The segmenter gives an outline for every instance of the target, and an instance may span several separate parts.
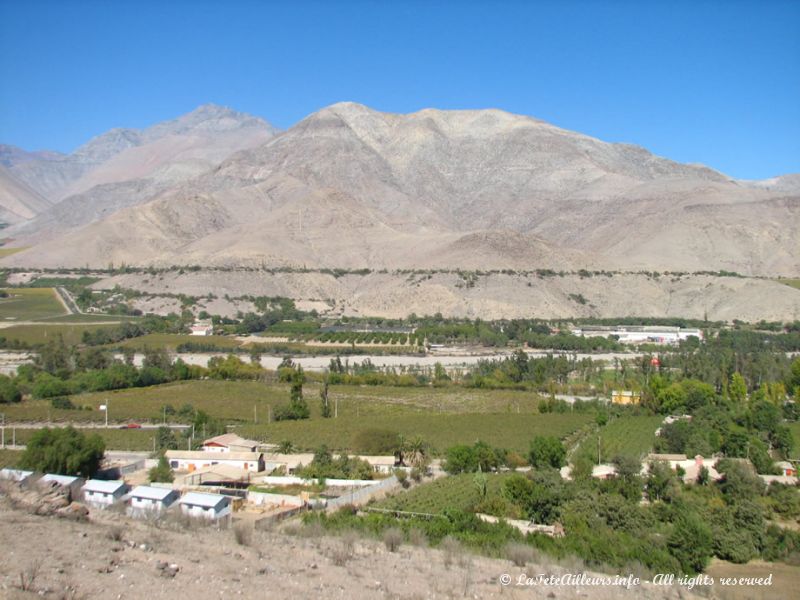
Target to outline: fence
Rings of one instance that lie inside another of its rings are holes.
[[[365,503],[371,498],[379,493],[388,491],[398,486],[400,482],[394,475],[368,487],[364,487],[358,490],[352,489],[350,493],[345,494],[340,497],[328,500],[326,505],[327,509],[336,509],[349,504],[357,505]]]

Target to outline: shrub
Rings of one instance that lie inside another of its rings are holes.
[[[399,468],[394,470],[394,474],[400,484],[404,488],[408,488],[410,484],[408,480],[408,473],[405,469]]]
[[[234,528],[234,536],[236,541],[239,545],[246,546],[250,546],[252,543],[253,530],[252,527],[244,523],[237,523]]]
[[[408,537],[409,543],[415,546],[422,547],[426,547],[428,544],[428,539],[424,531],[416,527],[412,527],[408,533]]]
[[[524,567],[535,560],[535,553],[533,548],[523,543],[510,543],[505,548],[505,557],[518,567]]]
[[[384,531],[382,538],[387,549],[391,552],[395,552],[399,549],[404,539],[402,531],[398,528],[394,527],[390,527]]]
[[[122,527],[118,525],[113,525],[107,532],[107,536],[109,540],[116,541],[122,541],[123,537],[123,533],[124,531]]]
[[[459,541],[449,535],[444,537],[440,543],[440,547],[443,553],[444,564],[448,568],[453,564],[454,560],[462,555],[463,549]]]

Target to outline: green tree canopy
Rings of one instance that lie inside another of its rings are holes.
[[[45,428],[38,431],[32,436],[22,456],[20,463],[20,467],[42,472],[85,477],[89,478],[95,475],[104,456],[105,448],[105,443],[99,435],[95,434],[87,436],[72,427],[64,428]]]

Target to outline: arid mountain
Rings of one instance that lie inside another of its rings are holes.
[[[48,213],[9,232],[13,236],[27,237],[29,242],[93,222],[122,208],[148,200],[163,190],[195,177],[215,167],[232,153],[265,143],[276,133],[275,129],[261,119],[214,105],[205,105],[182,117],[141,130],[115,129],[94,138],[70,155],[27,153],[7,147],[3,156],[11,171],[56,203]]]
[[[5,225],[17,223],[34,217],[51,206],[49,202],[25,184],[14,177],[4,166],[0,166],[0,223]]]
[[[325,108],[271,139],[230,156],[215,169],[157,190],[146,203],[127,207],[125,198],[146,196],[108,181],[118,172],[144,171],[124,184],[156,178],[161,171],[144,168],[150,155],[157,163],[161,146],[174,138],[180,119],[153,134],[158,139],[124,149],[69,185],[79,194],[52,209],[94,206],[93,222],[83,228],[63,214],[58,220],[75,226],[64,233],[4,260],[5,264],[37,266],[106,266],[109,262],[135,264],[274,265],[389,268],[582,268],[685,270],[728,270],[763,275],[800,273],[800,196],[790,190],[742,184],[706,167],[676,163],[631,145],[607,143],[526,117],[495,110],[463,111],[424,110],[410,115],[384,114],[357,104],[344,103]],[[120,133],[108,142],[116,149],[132,140]],[[103,187],[115,184],[120,200]],[[198,125],[184,123],[193,132]]]

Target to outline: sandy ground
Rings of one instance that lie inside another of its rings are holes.
[[[521,569],[510,562],[479,557],[460,551],[454,554],[405,544],[396,552],[389,552],[379,541],[320,535],[321,531],[307,531],[304,536],[275,530],[251,532],[252,538],[246,546],[236,542],[234,531],[199,528],[190,530],[156,526],[108,512],[92,511],[89,522],[76,522],[50,517],[39,517],[12,508],[0,498],[0,598],[18,599],[39,598],[193,599],[228,598],[345,598],[352,600],[379,598],[415,599],[430,598],[566,598],[688,598],[695,597],[680,588],[637,587],[628,591],[617,588],[500,586],[499,576],[509,574],[515,583],[520,574],[565,573],[567,569],[534,564]],[[35,574],[27,592],[20,589],[22,577],[28,579]],[[171,576],[167,565],[177,565],[177,573]]]

